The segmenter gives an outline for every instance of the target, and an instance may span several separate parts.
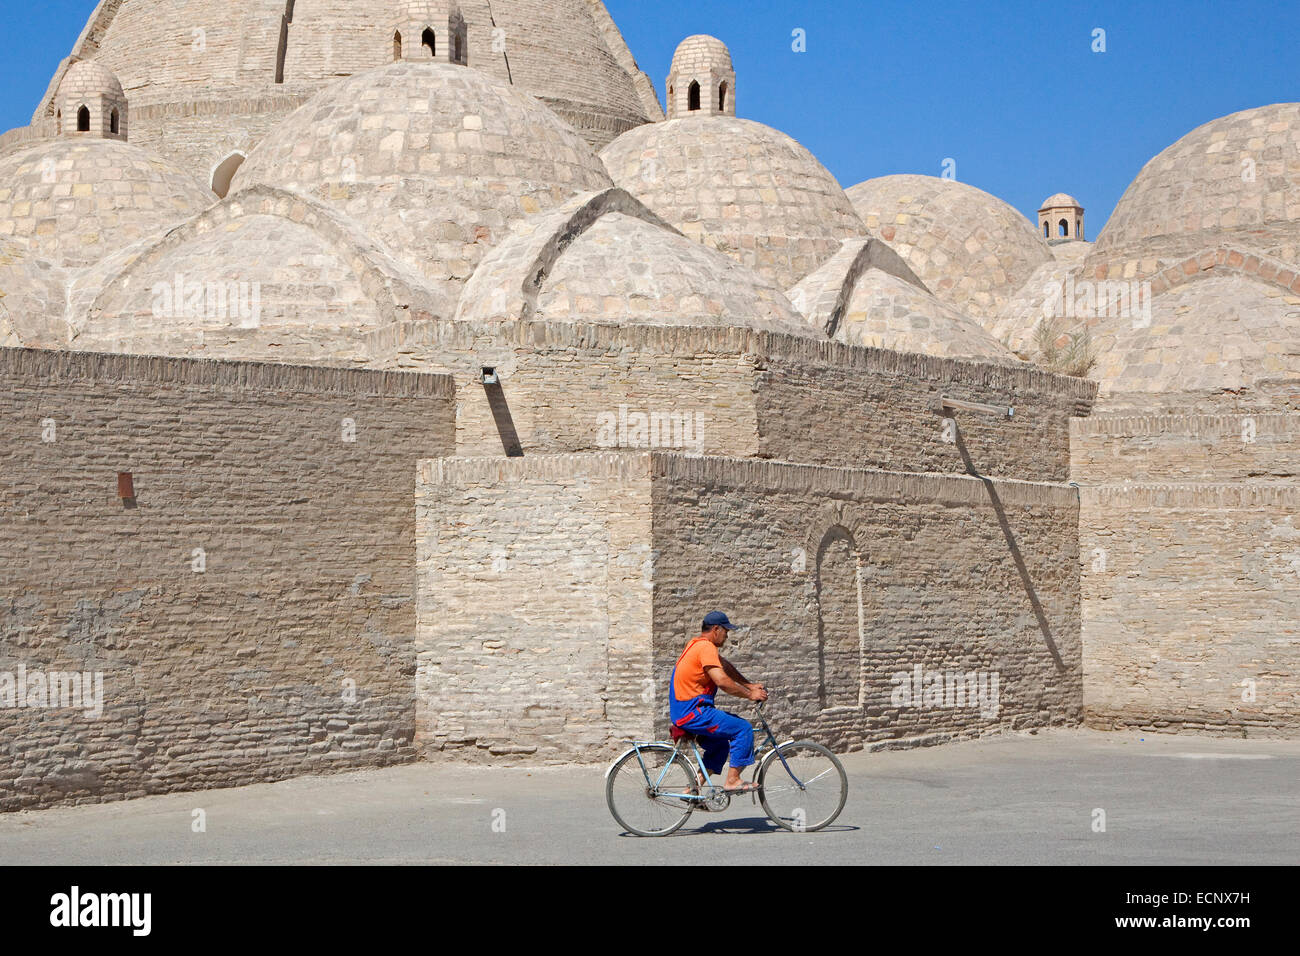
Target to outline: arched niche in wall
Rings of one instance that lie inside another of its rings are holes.
[[[819,701],[822,708],[859,705],[861,700],[862,632],[863,627],[860,582],[860,560],[852,534],[843,525],[835,524],[825,532],[818,547],[816,562],[817,641]]]

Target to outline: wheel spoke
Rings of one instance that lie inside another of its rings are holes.
[[[847,794],[847,780],[837,759],[825,748],[807,741],[782,746],[779,751],[760,771],[763,806],[773,820],[786,828],[796,830],[815,830],[827,825],[839,814]]]
[[[661,745],[640,748],[640,762],[636,751],[625,755],[610,773],[607,785],[607,797],[611,811],[617,821],[630,831],[642,835],[661,835],[672,832],[682,825],[696,803],[686,797],[694,790],[694,775],[686,761],[670,747]]]

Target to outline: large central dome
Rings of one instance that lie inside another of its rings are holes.
[[[411,0],[233,0],[219,5],[207,0],[107,0],[99,4],[72,52],[74,59],[94,59],[117,75],[133,106],[132,140],[205,172],[232,150],[246,152],[302,101],[336,80],[393,62],[393,26]],[[459,0],[458,6],[467,28],[468,64],[543,100],[598,149],[623,131],[663,116],[650,81],[641,71],[600,0]],[[53,96],[65,62],[33,120],[54,115]],[[453,4],[433,2],[422,5],[442,14],[442,26]]]
[[[473,69],[445,64],[403,62],[348,78],[315,96],[291,116],[253,152],[234,180],[235,193],[259,184],[302,194],[332,206],[415,270],[446,291],[452,303],[484,252],[504,238],[511,224],[528,215],[552,208],[581,193],[610,186],[609,175],[585,141],[535,98]]]

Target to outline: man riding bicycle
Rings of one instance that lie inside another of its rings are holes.
[[[743,718],[716,708],[713,700],[718,689],[744,699],[761,702],[768,698],[763,683],[747,681],[731,663],[719,655],[718,650],[726,641],[728,632],[736,628],[722,612],[714,611],[704,617],[701,634],[689,641],[674,667],[670,683],[670,719],[673,726],[696,737],[704,754],[704,764],[710,775],[719,773],[729,753],[730,763],[723,789],[730,792],[745,792],[756,789],[756,784],[741,782],[741,769],[754,763],[753,747],[754,737],[752,725]]]

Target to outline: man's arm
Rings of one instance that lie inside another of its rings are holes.
[[[736,682],[747,685],[751,683],[746,679],[730,661],[720,656],[719,658],[727,676]]]
[[[711,666],[705,669],[710,680],[720,689],[732,695],[745,699],[759,701],[766,700],[767,694],[761,684],[752,684],[734,679],[730,675],[734,673],[736,677],[740,676],[738,671],[724,660],[724,667]]]

